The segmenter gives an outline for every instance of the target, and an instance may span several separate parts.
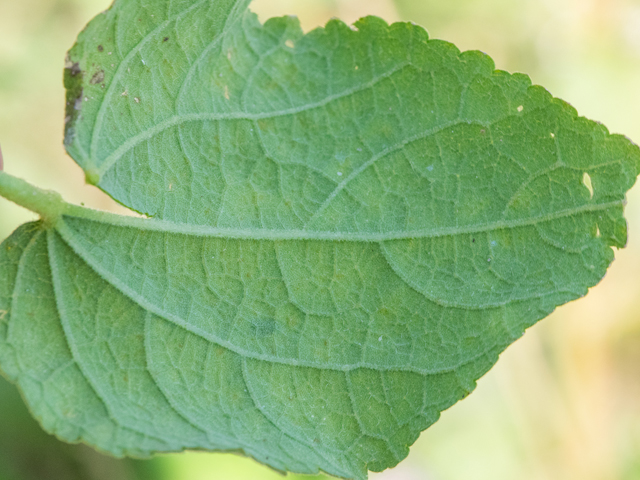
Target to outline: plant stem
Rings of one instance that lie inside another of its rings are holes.
[[[19,205],[40,215],[47,222],[54,223],[64,212],[68,204],[62,199],[61,195],[53,191],[41,189],[30,184],[24,180],[13,176],[3,171],[0,171],[0,196],[1,196]]]

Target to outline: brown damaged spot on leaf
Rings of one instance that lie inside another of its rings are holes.
[[[79,62],[74,62],[68,55],[65,61],[64,78],[64,85],[66,89],[65,124],[65,139],[64,141],[66,145],[70,144],[73,140],[75,130],[73,126],[80,113],[82,107],[83,81],[84,73],[81,68]]]
[[[81,68],[80,70],[79,62],[71,62],[71,61],[68,56],[65,63],[65,70],[67,70],[68,71],[70,76],[74,77],[81,73]]]
[[[102,45],[98,45],[97,49],[98,49],[99,52],[103,52],[104,51],[104,47]]]
[[[94,85],[100,83],[104,80],[105,76],[104,70],[100,70],[93,75],[90,81],[91,84]]]

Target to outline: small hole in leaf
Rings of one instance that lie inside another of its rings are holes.
[[[522,112],[524,108],[521,104],[520,106],[517,107],[517,111],[520,112]]]
[[[290,39],[285,42],[285,45],[290,48],[294,48],[294,42]]]
[[[590,196],[590,198],[593,198],[594,190],[592,184],[591,178],[589,174],[585,172],[583,175],[583,177],[582,181],[585,187],[589,190]]]
[[[551,131],[550,136],[551,138],[555,138],[555,134],[552,132]]]

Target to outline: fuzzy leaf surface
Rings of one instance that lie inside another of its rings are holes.
[[[449,43],[429,39],[421,27],[404,23],[389,25],[371,16],[351,28],[336,20],[304,36],[294,18],[278,18],[261,25],[243,0],[116,0],[111,9],[95,18],[80,35],[67,60],[66,148],[90,181],[123,204],[152,218],[145,220],[68,207],[56,220],[23,225],[0,247],[0,366],[20,387],[33,412],[47,430],[68,441],[84,441],[112,454],[139,456],[186,449],[240,451],[278,470],[359,478],[401,462],[420,433],[438,419],[440,412],[469,394],[505,348],[558,306],[582,296],[603,277],[616,248],[625,245],[624,197],[640,171],[640,152],[631,142],[586,119],[525,76],[496,71],[490,58],[479,52],[461,52]]]

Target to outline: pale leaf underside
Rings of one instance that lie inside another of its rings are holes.
[[[119,1],[89,24],[70,53],[65,78],[68,94],[66,147],[91,181],[120,202],[152,219],[122,217],[70,207],[55,222],[26,224],[2,244],[0,257],[0,365],[20,387],[33,412],[47,430],[68,441],[83,441],[114,454],[139,456],[186,449],[239,450],[279,470],[364,478],[368,470],[383,470],[401,461],[422,430],[437,420],[440,412],[468,394],[506,347],[557,306],[583,295],[602,278],[617,248],[626,242],[626,224],[622,214],[625,192],[634,184],[640,165],[638,149],[627,140],[586,119],[523,76],[496,71],[490,58],[478,52],[461,53],[449,43],[429,40],[421,27],[366,18],[352,29],[337,21],[303,36],[295,18],[279,18],[260,25],[243,0]]]

